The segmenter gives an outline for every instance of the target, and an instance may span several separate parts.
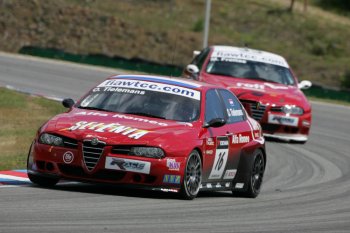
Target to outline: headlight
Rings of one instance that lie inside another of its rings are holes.
[[[287,105],[283,107],[282,106],[282,111],[287,114],[302,115],[304,112],[302,108],[294,106]]]
[[[163,150],[159,148],[155,147],[132,147],[130,152],[134,155],[139,156],[154,158],[163,158],[165,155]]]
[[[40,136],[39,141],[40,143],[49,145],[60,146],[64,146],[63,143],[63,139],[61,137],[46,133],[44,133]]]

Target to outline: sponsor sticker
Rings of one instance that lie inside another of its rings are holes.
[[[214,142],[213,138],[207,138],[206,143],[206,145],[211,146],[215,145],[214,144]]]
[[[249,50],[245,49],[235,48],[226,48],[224,49],[220,48],[216,48],[213,52],[211,58],[212,56],[211,60],[217,59],[218,60],[222,61],[235,62],[239,62],[244,63],[248,60],[249,61],[261,62],[276,65],[282,66],[287,68],[289,67],[285,60],[281,57],[277,55],[265,52],[253,50],[249,49]]]
[[[63,159],[64,163],[68,164],[72,163],[74,159],[74,154],[70,151],[68,151],[63,154]]]
[[[214,150],[207,150],[204,152],[208,155],[212,155],[214,152]]]
[[[170,171],[179,171],[180,169],[180,162],[176,162],[176,160],[174,159],[167,159],[167,166]]]
[[[230,105],[233,106],[234,106],[234,101],[232,99],[228,99]]]
[[[270,114],[268,116],[268,122],[274,124],[278,124],[290,126],[298,126],[298,124],[299,118],[295,117],[285,116]]]
[[[215,155],[215,157],[211,172],[209,176],[209,179],[221,179],[225,169],[228,157],[229,147],[229,142],[228,137],[218,137],[217,140],[217,145]]]
[[[282,86],[276,85],[269,83],[259,84],[243,83],[239,82],[235,85],[238,87],[250,90],[254,90],[265,91],[265,87],[268,87],[272,89],[283,89],[285,90],[289,88],[285,86]]]
[[[245,136],[244,136],[240,134],[236,135],[233,135],[232,138],[232,144],[239,144],[246,143],[250,142],[250,138],[249,135]]]
[[[68,130],[72,131],[79,130],[91,130],[97,132],[108,132],[112,133],[121,134],[133,139],[138,139],[150,132],[149,131],[136,128],[134,128],[122,125],[118,123],[111,123],[107,124],[105,123],[95,122],[79,121],[81,122],[76,122],[75,125],[71,126]],[[63,130],[67,130],[68,129],[63,129]]]
[[[130,91],[132,89],[140,89],[138,90],[133,90],[136,91],[153,91],[172,94],[186,97],[198,100],[200,100],[200,93],[199,91],[188,88],[168,84],[151,82],[147,81],[137,80],[119,79],[112,79],[106,80],[97,86],[96,88],[113,88],[117,90],[120,89],[125,89]]]
[[[178,184],[180,184],[181,178],[181,176],[177,175],[164,175],[163,179],[163,183]]]
[[[235,169],[231,169],[233,170],[226,170],[224,177],[224,179],[233,179],[235,177],[237,170]]]
[[[109,169],[125,171],[134,172],[140,173],[149,174],[150,172],[151,163],[137,160],[126,159],[106,156],[106,159],[105,164],[105,168]]]
[[[136,117],[120,114],[115,114],[111,116],[112,118],[125,119],[140,122],[150,123],[150,124],[162,126],[168,126],[168,124],[166,123],[160,122],[153,120],[149,120],[145,118],[140,117]],[[75,113],[75,115],[92,116],[97,116],[106,117],[110,115],[106,113],[90,112],[86,112],[85,111],[81,112]]]

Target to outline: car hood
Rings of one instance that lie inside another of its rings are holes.
[[[78,109],[74,108],[69,112],[58,115],[52,119],[43,127],[42,131],[52,132],[79,140],[97,138],[111,145],[116,144],[131,144],[148,145],[161,144],[166,140],[178,138],[183,138],[191,134],[199,133],[194,130],[196,128],[192,123],[188,123],[165,120],[134,115],[96,111]]]
[[[310,110],[310,105],[302,91],[298,87],[294,86],[289,86],[281,84],[267,82],[256,80],[251,80],[240,78],[234,78],[215,75],[207,75],[202,76],[202,81],[210,83],[217,85],[223,86],[229,89],[241,100],[258,101],[263,104],[275,104],[276,106],[291,105],[295,105],[304,108],[307,112],[309,108]]]

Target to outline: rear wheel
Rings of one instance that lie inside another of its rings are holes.
[[[197,195],[198,194],[202,179],[202,164],[200,156],[198,152],[194,150],[189,156],[186,164],[184,177],[181,190],[181,193],[184,199],[190,200],[194,199]]]
[[[265,161],[263,153],[261,150],[256,150],[254,153],[251,168],[249,172],[247,174],[249,175],[246,177],[247,185],[248,185],[247,190],[243,193],[240,194],[246,197],[255,198],[259,195],[261,188],[263,180],[263,177],[265,169]],[[236,191],[232,193],[236,194]]]

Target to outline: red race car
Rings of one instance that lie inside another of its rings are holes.
[[[68,112],[57,115],[40,127],[29,151],[27,166],[29,179],[34,183],[44,186],[54,186],[60,179],[129,185],[168,192],[180,192],[185,199],[194,199],[200,190],[231,190],[249,197],[256,197],[260,191],[266,162],[265,145],[260,126],[255,120],[249,117],[236,96],[226,89],[203,83],[182,79],[136,75],[122,75],[109,78],[95,87],[76,103],[71,99],[63,99],[63,105],[69,108]]]
[[[305,80],[299,83],[285,59],[278,55],[262,51],[254,50],[247,48],[242,48],[226,46],[213,46],[205,49],[201,52],[194,51],[195,58],[186,68],[184,72],[185,77],[225,87],[232,91],[239,99],[247,110],[248,114],[260,123],[262,127],[264,135],[272,138],[303,143],[307,141],[311,124],[311,106],[300,89],[306,89],[312,86],[311,82]]]

